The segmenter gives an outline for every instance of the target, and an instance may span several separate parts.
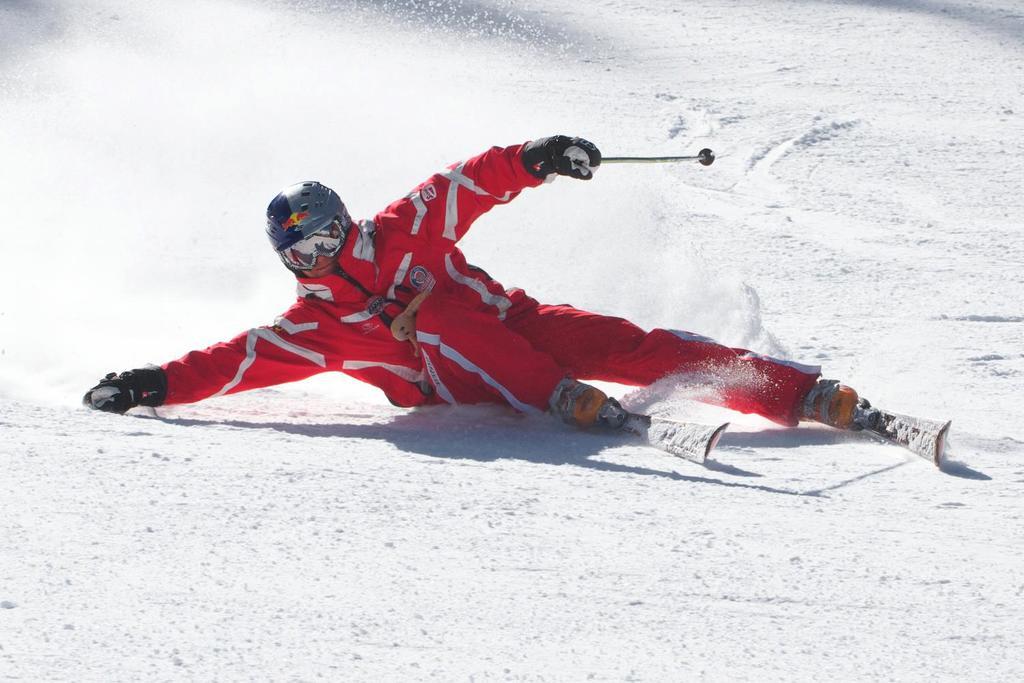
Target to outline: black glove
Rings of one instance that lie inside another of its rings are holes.
[[[593,143],[581,138],[557,135],[550,137],[537,139],[525,145],[522,152],[522,160],[528,172],[533,176],[544,179],[553,172],[579,179],[589,180],[601,162],[601,153]]]
[[[166,376],[161,368],[154,365],[117,374],[109,373],[95,386],[87,392],[83,398],[83,404],[93,409],[121,414],[138,405],[151,406],[160,406],[166,397]]]

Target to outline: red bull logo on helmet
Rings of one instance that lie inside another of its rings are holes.
[[[299,224],[310,215],[309,212],[293,212],[287,220],[282,223],[282,227],[287,230]]]

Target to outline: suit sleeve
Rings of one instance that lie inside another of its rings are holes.
[[[447,171],[435,174],[418,186],[407,196],[394,202],[377,217],[377,225],[398,225],[412,236],[435,242],[441,240],[454,244],[464,236],[476,219],[496,205],[510,202],[524,189],[540,185],[544,182],[528,173],[521,159],[522,144],[508,147],[494,147],[479,155],[452,165]]]
[[[293,314],[294,308],[272,326],[257,327],[240,334],[229,341],[216,344],[205,349],[190,352],[179,359],[166,363],[162,367],[166,374],[168,387],[164,405],[190,403],[212,397],[301,380],[326,370],[329,359],[326,354],[330,345],[317,333],[320,323],[314,320],[295,322],[302,318]]]

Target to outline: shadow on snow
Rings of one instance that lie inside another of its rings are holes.
[[[592,458],[607,448],[637,446],[634,442],[613,435],[578,432],[546,419],[536,419],[480,407],[430,407],[391,416],[389,421],[366,424],[265,421],[221,420],[155,416],[165,423],[184,426],[227,427],[237,429],[270,430],[311,438],[356,439],[387,442],[400,450],[436,458],[490,462],[508,459],[555,466],[569,465],[613,473],[661,477],[673,480],[761,491],[780,495],[822,497],[826,493],[895,469],[915,460],[910,458],[831,485],[809,490],[797,490],[681,473],[672,469],[661,469],[617,463]],[[816,429],[786,430],[775,429],[758,432],[727,433],[722,439],[721,448],[792,448],[810,445],[842,443],[861,439],[855,435]],[[707,471],[735,477],[754,478],[764,475],[711,459],[704,464]],[[944,470],[947,474],[974,479],[990,478],[960,463],[951,463],[953,467]],[[343,419],[344,415],[324,416]]]
[[[627,465],[591,458],[609,447],[636,445],[632,442],[606,435],[573,431],[556,423],[513,415],[477,412],[471,421],[464,407],[456,409],[442,407],[419,409],[395,416],[388,422],[368,424],[313,424],[230,420],[226,421],[156,416],[164,423],[185,426],[203,426],[276,431],[310,438],[365,439],[388,442],[400,450],[437,458],[491,462],[505,459],[560,466],[569,465],[615,473],[662,477],[674,480],[750,489],[785,495],[806,495],[798,491],[727,481],[708,477],[685,475],[675,471]],[[709,461],[707,469],[737,476],[762,476],[726,464]]]

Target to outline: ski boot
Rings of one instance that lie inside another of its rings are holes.
[[[802,412],[802,419],[819,422],[838,429],[847,430],[864,428],[857,424],[858,410],[861,400],[855,390],[834,380],[826,379],[819,379],[815,385],[809,390],[803,401]],[[866,400],[862,402],[869,406]]]
[[[594,428],[612,431],[621,430],[630,414],[623,409],[616,399],[611,398],[595,387],[570,379],[564,379],[556,387],[549,400],[550,412],[566,423],[585,429]]]
[[[858,401],[854,411],[853,423],[849,429],[856,431],[865,430],[877,432],[880,427],[884,427],[882,411],[873,407],[867,399],[862,397]]]

